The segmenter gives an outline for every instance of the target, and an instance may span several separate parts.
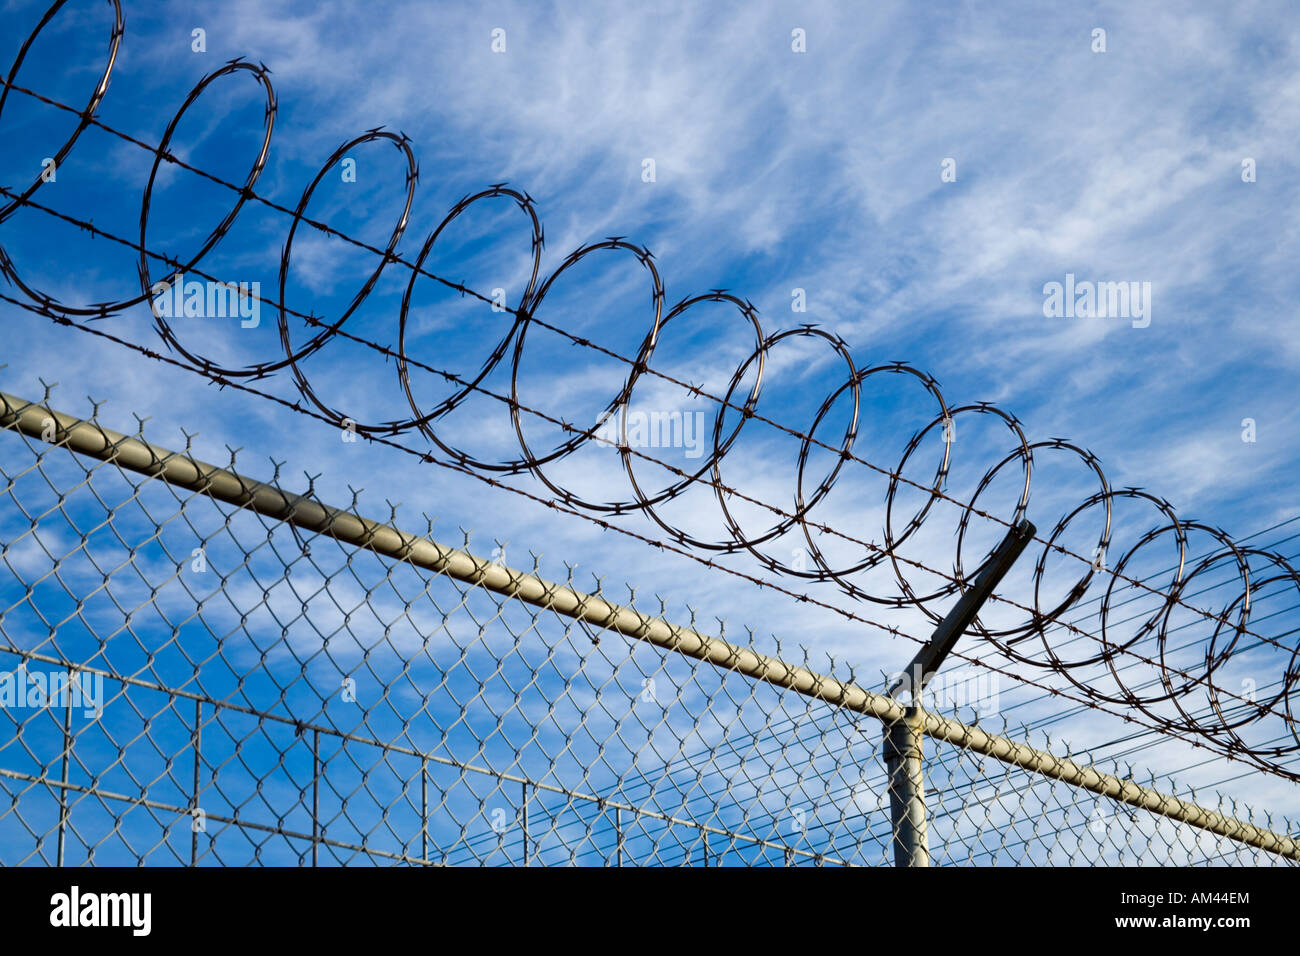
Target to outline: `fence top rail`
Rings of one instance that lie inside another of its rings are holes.
[[[1019,768],[1298,862],[1300,858],[1300,839],[1269,830],[1009,738],[934,713],[908,707],[893,698],[666,620],[521,570],[360,515],[196,459],[191,453],[171,450],[0,391],[0,427],[227,503],[450,578],[632,638],[883,722],[916,721],[926,736]]]

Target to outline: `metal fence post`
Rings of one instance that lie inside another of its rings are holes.
[[[319,730],[314,729],[312,746],[313,760],[312,803],[312,866],[316,867],[318,863],[318,851],[320,835],[319,820],[319,783],[320,771],[319,748]]]
[[[194,728],[192,738],[192,748],[194,752],[193,771],[193,784],[190,827],[191,831],[191,866],[197,866],[198,829],[196,827],[197,820],[195,815],[199,807],[201,748],[201,713],[202,703],[200,699],[196,699],[194,711]]]
[[[528,820],[528,802],[527,781],[521,781],[522,826],[523,862],[524,867],[529,867],[529,859],[528,836],[529,829]]]
[[[1010,529],[977,574],[974,580],[940,622],[929,640],[917,653],[902,675],[888,688],[887,694],[892,697],[902,690],[909,691],[911,701],[902,718],[887,725],[884,753],[888,770],[895,866],[929,866],[922,764],[922,739],[923,715],[919,706],[924,688],[974,621],[981,607],[1035,535],[1037,527],[1026,518]]]
[[[904,717],[886,726],[885,755],[888,772],[895,867],[928,867],[929,858],[922,759],[922,719],[920,707],[906,707]]]
[[[427,796],[428,774],[428,761],[427,756],[422,758],[421,773],[421,860],[427,866],[429,859],[428,852],[428,813]]]
[[[68,779],[70,755],[73,744],[71,729],[72,709],[72,695],[69,689],[65,694],[64,733],[64,744],[61,760],[61,786],[59,790],[59,819],[57,839],[57,866],[64,866],[66,835],[70,814],[68,803]]]
[[[623,867],[623,834],[621,822],[621,808],[616,805],[615,810],[616,859],[616,867]]]

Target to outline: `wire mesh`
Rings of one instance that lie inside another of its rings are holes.
[[[892,862],[894,837],[880,720],[469,584],[120,467],[8,429],[0,438],[0,703],[0,864],[171,865],[880,865]],[[926,741],[924,763],[930,854],[935,864],[1037,863],[1106,864],[1284,863],[1286,859],[942,742]],[[497,544],[490,560],[509,568],[520,559]],[[609,597],[634,606],[633,590]]]

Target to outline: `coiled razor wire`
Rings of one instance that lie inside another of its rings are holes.
[[[459,201],[429,235],[413,263],[396,252],[409,224],[420,172],[406,135],[375,128],[343,144],[325,161],[292,210],[265,199],[253,191],[267,163],[278,105],[267,67],[236,59],[203,78],[187,95],[155,148],[108,127],[94,116],[105,98],[125,30],[120,0],[110,0],[114,15],[104,67],[84,109],[77,111],[15,83],[33,43],[67,3],[56,0],[21,46],[0,92],[0,116],[12,90],[79,114],[78,125],[52,158],[61,165],[86,129],[93,124],[155,153],[141,202],[137,294],[119,301],[71,306],[32,286],[0,245],[0,272],[40,313],[68,320],[98,320],[149,302],[161,282],[169,285],[193,272],[229,232],[250,198],[293,216],[280,259],[277,317],[283,356],[243,367],[227,367],[198,351],[154,308],[156,333],[188,366],[215,381],[255,381],[287,369],[301,396],[321,418],[374,439],[418,433],[451,465],[482,476],[529,474],[570,510],[595,515],[643,514],[684,549],[714,554],[748,553],[768,571],[808,582],[832,584],[854,599],[895,608],[914,608],[938,622],[945,600],[963,589],[963,547],[974,514],[1013,526],[1028,511],[1034,451],[1062,452],[1080,459],[1095,478],[1098,490],[1055,522],[1032,572],[1033,598],[1023,624],[995,629],[977,621],[974,630],[1012,661],[1061,674],[1092,701],[1139,709],[1168,731],[1195,733],[1222,751],[1246,756],[1266,769],[1294,777],[1280,762],[1300,749],[1292,692],[1300,670],[1300,642],[1282,643],[1248,631],[1253,595],[1266,587],[1300,588],[1300,575],[1280,554],[1237,545],[1222,529],[1179,518],[1167,501],[1138,488],[1113,489],[1094,454],[1064,439],[1029,442],[1016,417],[987,402],[951,407],[933,377],[902,362],[859,368],[843,339],[812,325],[766,333],[752,304],[722,289],[690,297],[666,311],[664,285],[650,251],[619,236],[580,247],[542,279],[543,228],[529,194],[499,183]],[[487,296],[424,269],[443,230],[477,204],[503,198],[515,202],[531,226],[531,274],[507,329],[473,377],[447,376],[460,387],[432,408],[422,407],[411,382],[411,366],[426,367],[407,355],[407,325],[415,284],[422,275],[488,303]],[[589,501],[555,478],[552,466],[597,440],[610,415],[630,405],[637,384],[648,374],[718,403],[708,456],[694,472],[680,472],[663,488],[648,487],[638,475],[624,417],[617,446],[633,497],[610,501]],[[359,422],[316,392],[305,363],[337,337],[356,339],[342,328],[370,296],[390,261],[412,271],[399,310],[397,370],[410,415],[388,422]],[[598,420],[545,452],[531,447],[525,435],[519,371],[533,324],[630,364],[625,382]],[[635,359],[619,355],[539,319],[537,314],[559,277],[602,251],[631,253],[647,272],[652,286],[652,316]],[[262,142],[242,187],[178,161],[169,150],[176,129],[191,108],[218,82],[244,73],[255,79],[266,98]],[[306,210],[323,179],[348,153],[368,143],[388,143],[399,152],[406,167],[404,202],[384,248],[371,247],[307,217]],[[377,254],[380,262],[338,317],[313,323],[318,331],[302,345],[291,339],[285,293],[295,237],[303,223]],[[663,329],[703,303],[729,304],[754,334],[754,349],[739,363],[723,396],[709,394],[650,367]],[[750,419],[759,419],[801,440],[792,509],[762,533],[747,532],[727,503],[734,492],[723,478],[725,460]],[[235,190],[238,198],[187,263],[169,259],[165,278],[154,277],[147,245],[152,192],[164,160]],[[1109,570],[1092,652],[1067,658],[1056,651],[1048,632],[1078,603],[1103,568],[1060,543],[1070,525],[1089,511],[1103,518],[1096,554],[1106,554],[1112,539],[1112,507],[1121,498],[1141,502],[1162,516]],[[769,351],[791,339],[811,339],[830,348],[844,365],[844,381],[827,395],[805,434],[758,413]],[[855,563],[837,567],[815,540],[825,526],[811,517],[851,459],[888,476],[883,542]],[[880,375],[906,375],[918,381],[937,406],[937,414],[911,438],[895,470],[884,469],[855,455],[862,385]],[[482,460],[454,446],[436,427],[507,360],[510,376],[509,410],[520,454],[507,460]],[[1191,608],[1215,623],[1199,675],[1175,667],[1166,655],[1172,615],[1193,586],[1223,567],[1234,568],[1242,588],[1218,615]],[[951,465],[952,423],[958,415],[988,416],[1011,432],[1015,449],[987,471],[969,502],[956,501],[943,491]],[[911,579],[899,547],[916,535],[940,498],[961,506],[953,574],[930,590]],[[1272,696],[1226,709],[1224,699],[1244,700],[1215,681],[1235,652],[1259,646],[1242,640],[1248,636],[1291,653]],[[728,537],[712,541],[664,516],[662,507],[698,483],[711,485]],[[1123,636],[1107,619],[1120,580],[1160,595],[1160,606]],[[1153,543],[1172,541],[1178,554],[1169,581],[1158,589],[1125,574]],[[977,507],[979,497],[1007,467],[1024,473],[1020,494],[1011,519],[996,517]],[[1079,557],[1087,566],[1061,601],[1043,601],[1043,578],[1052,552]],[[1131,687],[1115,661],[1154,641],[1159,686]],[[931,484],[920,485],[902,474],[929,436],[942,430],[942,452]],[[809,564],[776,558],[763,546],[796,530],[804,536]],[[855,578],[887,561],[901,594],[868,592]],[[852,410],[841,440],[832,445],[814,436],[846,396]],[[21,192],[4,189],[0,225],[31,201],[45,181],[40,175]],[[1252,744],[1243,730],[1270,717],[1282,719],[1290,738]],[[906,521],[894,512],[900,484],[922,488],[928,498]],[[806,469],[814,447],[836,452],[837,461],[814,487]],[[1192,533],[1208,535],[1218,548],[1188,570],[1188,537]],[[1207,692],[1211,713],[1189,711],[1184,699],[1197,686]],[[1106,668],[1114,686],[1103,690],[1087,675]],[[727,411],[741,412],[733,425],[727,425]]]

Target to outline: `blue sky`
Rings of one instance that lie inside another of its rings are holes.
[[[988,400],[1017,415],[1030,442],[1061,436],[1099,455],[1112,487],[1140,486],[1239,539],[1295,517],[1298,248],[1296,135],[1300,125],[1297,23],[1286,4],[1000,5],[673,4],[242,3],[126,5],[127,30],[101,119],[155,143],[192,86],[239,55],[270,67],[280,109],[259,193],[292,208],[331,152],[374,126],[406,133],[420,172],[400,253],[411,260],[457,199],[502,181],[533,196],[545,233],[539,284],[581,245],[620,235],[653,251],[669,304],[720,287],[754,303],[765,335],[810,321],[844,339],[859,368],[901,360],[935,375],[950,406]],[[767,592],[381,446],[344,442],[334,429],[2,304],[7,333],[1,388],[35,398],[41,379],[60,382],[55,405],[79,415],[103,399],[105,424],[129,431],[137,411],[161,445],[197,430],[199,456],[224,461],[223,444],[241,448],[242,468],[262,478],[268,455],[286,462],[283,475],[313,474],[322,497],[346,504],[348,484],[412,517],[437,514],[444,538],[471,527],[482,553],[501,540],[512,564],[542,552],[543,570],[561,576],[564,563],[828,653],[870,672],[904,664],[914,646]],[[27,210],[0,224],[0,243],[23,278],[67,303],[123,300],[140,293],[134,254]],[[631,253],[598,252],[558,278],[537,316],[623,354],[635,354],[653,319],[647,272]],[[35,199],[135,238],[151,155],[92,128]],[[528,219],[508,200],[491,200],[451,224],[427,260],[431,271],[516,304],[533,267]],[[189,162],[240,183],[262,142],[263,93],[246,73],[213,84],[178,127],[174,148]],[[625,366],[534,329],[519,374],[523,402],[574,423],[591,423],[626,375]],[[424,362],[471,376],[509,328],[509,317],[422,279],[413,291],[407,347]],[[382,143],[357,148],[357,182],[328,171],[309,209],[336,229],[383,247],[401,213],[408,189],[402,153]],[[16,81],[81,107],[101,72],[111,19],[107,4],[74,3],[51,24]],[[753,332],[734,309],[712,303],[665,328],[654,367],[719,392],[753,347]],[[364,423],[410,416],[393,363],[337,340],[303,364],[318,396]],[[801,432],[844,377],[844,363],[820,341],[793,337],[770,351],[760,412]],[[377,258],[301,228],[295,237],[285,297],[304,311],[336,318],[379,264]],[[148,244],[176,256],[194,250],[232,204],[229,191],[169,168],[154,188]],[[864,387],[857,454],[890,469],[936,407],[914,380],[880,375]],[[275,296],[289,218],[251,202],[201,268]],[[0,183],[25,186],[70,130],[72,118],[13,94],[0,117]],[[790,508],[798,440],[749,426],[723,470],[744,492]],[[1044,316],[1044,284],[1077,280],[1150,282],[1150,322]],[[519,449],[503,404],[477,396],[438,425],[440,437],[482,459],[511,460]],[[283,353],[270,309],[255,330],[207,319],[183,327],[186,346],[233,366],[276,359]],[[968,499],[985,471],[1015,447],[1005,428],[974,414],[958,420],[949,493]],[[1096,488],[1078,461],[1046,451],[1036,458],[1030,516],[1044,530]],[[885,481],[861,469],[844,474],[819,517],[863,539],[879,536]],[[632,497],[612,451],[594,447],[548,468],[547,475],[598,501]],[[408,271],[390,266],[346,329],[394,347]],[[663,512],[707,541],[726,534],[712,498],[692,491]],[[7,65],[45,4],[3,2],[0,53]],[[910,555],[950,569],[955,513],[939,513]],[[101,328],[161,350],[145,305],[103,321]],[[639,401],[654,409],[716,410],[652,380]],[[1155,519],[1139,508],[1114,514],[1116,546],[1135,543]],[[980,499],[1009,518],[1019,492],[1013,466]],[[1081,747],[1110,737],[1106,719],[1087,714],[1064,723]],[[1273,809],[1294,809],[1293,787],[1268,778],[1252,784]],[[889,614],[820,585],[809,593],[879,620]],[[561,439],[555,427],[532,417],[524,425],[530,446],[549,449]],[[1193,762],[1174,742],[1144,755],[1166,770]],[[927,481],[940,445],[928,440],[906,473]],[[1000,535],[988,523],[972,530],[968,566]],[[446,381],[415,377],[426,408],[451,393]],[[1099,532],[1081,517],[1066,537],[1083,553]],[[283,371],[258,386],[293,400],[294,380]],[[817,437],[842,433],[848,411],[839,403]],[[1278,594],[1277,634],[1295,617]],[[738,505],[739,521],[755,529],[765,517]],[[738,554],[728,565],[755,574],[758,562]],[[547,488],[525,475],[512,482],[537,495]],[[484,384],[509,390],[504,364]],[[1052,717],[1050,700],[1024,709],[1032,717]],[[632,517],[622,526],[655,535],[655,525]],[[832,541],[827,551],[848,562],[854,548]],[[803,289],[807,313],[792,312],[792,290]],[[206,53],[191,50],[193,29],[205,30]],[[694,461],[678,448],[663,455],[682,468]],[[806,53],[792,51],[792,30],[804,30]],[[793,542],[781,538],[769,549],[784,560]],[[1106,30],[1106,51],[1094,52],[1094,29]]]

